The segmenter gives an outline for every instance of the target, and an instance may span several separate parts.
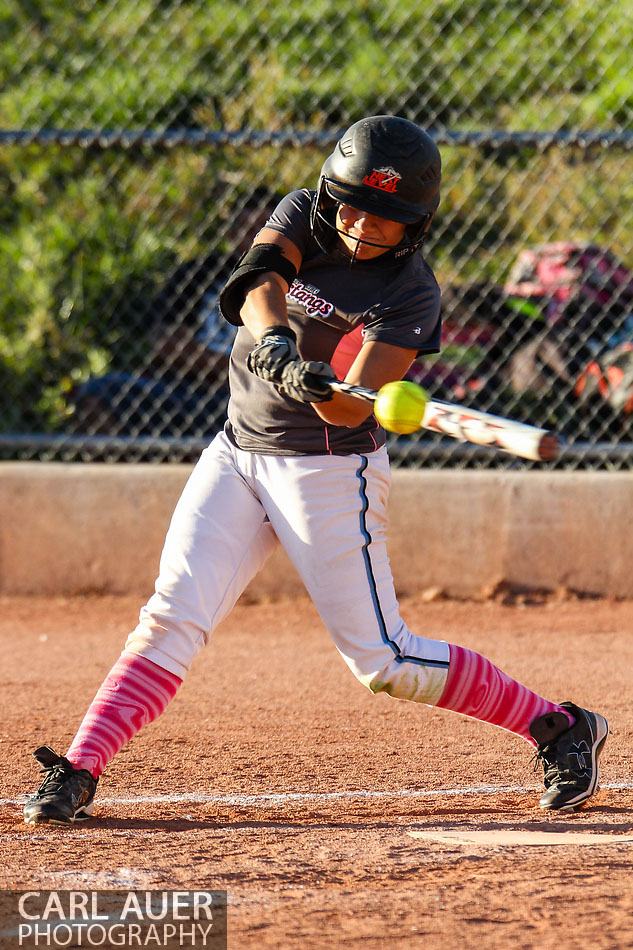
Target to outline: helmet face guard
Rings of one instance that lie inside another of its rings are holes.
[[[385,254],[398,260],[413,253],[422,245],[439,201],[439,189],[441,178],[441,158],[436,145],[428,134],[408,120],[392,116],[376,116],[358,121],[347,130],[323,165],[311,212],[311,224],[313,235],[323,250],[330,252],[339,245],[339,235],[345,233],[337,228],[336,218],[339,205],[344,204],[377,216],[405,224],[405,236],[397,246],[385,248]],[[382,246],[359,238],[352,259],[354,260],[360,244]]]
[[[391,251],[390,256],[399,260],[415,252],[423,243],[433,215],[429,212],[411,222],[402,221],[390,207],[383,208],[379,202],[366,201],[362,192],[354,192],[350,189],[345,189],[345,195],[337,183],[322,176],[319,183],[319,188],[315,197],[312,210],[312,230],[315,238],[323,250],[330,253],[337,245],[339,236],[349,237],[346,231],[339,228],[336,223],[338,207],[342,204],[388,219],[405,223],[405,232],[402,241],[395,245],[382,245],[365,238],[355,238],[356,247],[352,255],[352,263],[355,259],[360,245],[382,248],[386,254]]]

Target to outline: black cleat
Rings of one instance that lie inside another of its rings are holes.
[[[26,823],[49,823],[66,824],[89,818],[93,811],[93,800],[98,780],[86,769],[75,769],[67,759],[58,755],[50,747],[42,746],[32,754],[43,768],[45,778],[37,791],[27,802],[24,808],[24,819]]]
[[[540,808],[550,810],[573,811],[582,807],[598,788],[598,759],[609,731],[608,722],[602,715],[585,710],[569,702],[559,704],[576,718],[574,725],[570,727],[568,718],[562,713],[556,711],[542,715],[531,723],[530,732],[537,744],[537,766],[539,760],[543,763],[545,791],[540,800]]]

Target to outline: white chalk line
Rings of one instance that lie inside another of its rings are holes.
[[[265,793],[257,795],[222,795],[199,792],[172,794],[107,798],[99,798],[97,803],[105,805],[119,805],[176,804],[181,803],[231,805],[254,807],[262,805],[285,805],[353,800],[423,799],[475,795],[482,796],[505,794],[516,794],[535,793],[542,789],[540,785],[524,786],[501,786],[485,785],[477,787],[465,787],[419,790],[415,789],[385,790],[355,790],[324,793],[296,792]],[[619,790],[633,790],[633,783],[620,782],[600,784],[602,789]],[[0,805],[21,805],[28,799],[26,795],[18,799],[0,799]]]

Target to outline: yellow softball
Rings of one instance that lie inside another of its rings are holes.
[[[387,430],[401,434],[409,434],[419,429],[421,424],[429,397],[425,390],[417,384],[407,381],[393,381],[381,387],[374,404],[374,414],[381,425]]]

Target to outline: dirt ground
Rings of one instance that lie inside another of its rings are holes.
[[[548,816],[537,808],[542,772],[534,773],[530,746],[512,735],[446,711],[370,695],[348,672],[307,599],[261,604],[241,602],[200,657],[169,709],[118,754],[100,782],[95,820],[75,827],[24,825],[21,804],[38,783],[37,765],[29,754],[42,743],[64,753],[87,706],[137,618],[139,601],[127,598],[85,597],[68,599],[0,598],[0,633],[4,653],[0,698],[0,888],[167,889],[227,889],[230,950],[380,947],[433,950],[586,947],[597,949],[633,947],[633,841],[633,772],[629,752],[633,727],[630,679],[633,666],[633,602],[528,598],[510,603],[402,600],[403,615],[416,631],[478,649],[511,674],[551,699],[570,700],[605,713],[613,729],[602,758],[602,792],[586,811],[570,816]],[[415,838],[409,832],[476,831],[608,833],[601,843],[526,844],[472,843]]]

